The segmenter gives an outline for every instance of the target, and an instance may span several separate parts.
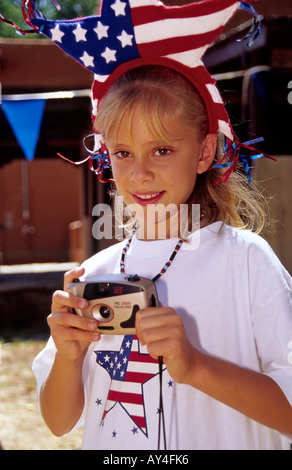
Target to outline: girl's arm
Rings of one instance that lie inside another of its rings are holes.
[[[176,382],[190,385],[223,403],[266,426],[287,434],[292,434],[292,408],[279,386],[270,377],[236,365],[200,352],[193,347],[189,341],[181,319],[172,308],[159,307],[141,310],[136,316],[136,326],[139,339],[142,344],[146,344],[150,355],[157,358],[162,355],[170,375]]]
[[[72,308],[86,308],[86,301],[64,291],[58,291],[53,294],[52,313],[48,318],[48,322],[57,351],[53,365],[40,391],[40,405],[42,414],[46,423],[53,433],[60,436],[70,431],[80,417],[84,404],[84,393],[82,379],[82,370],[84,358],[90,343],[100,339],[100,335],[94,332],[97,326],[97,322],[72,314]],[[65,274],[64,290],[70,282],[82,275],[84,271],[81,269],[76,269]]]
[[[77,422],[82,412],[84,404],[84,396],[82,380],[82,373],[83,357],[75,361],[66,360],[57,353],[51,370],[40,391],[40,407],[43,418],[50,430],[57,436],[61,436],[69,432]]]
[[[267,375],[249,370],[219,359],[199,353],[196,358],[197,366],[190,378],[190,384],[221,402],[242,413],[248,417],[268,427],[285,434],[292,434],[292,408],[290,404],[282,391],[275,381]]]

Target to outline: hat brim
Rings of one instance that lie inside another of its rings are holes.
[[[169,68],[180,74],[191,83],[200,95],[205,105],[208,117],[209,126],[208,133],[216,133],[220,128],[220,122],[224,122],[226,127],[229,139],[232,139],[232,130],[228,129],[229,123],[229,118],[222,99],[216,85],[216,81],[212,77],[202,63],[193,68],[186,66],[172,59],[164,57],[153,57],[151,58],[138,58],[124,63],[117,67],[107,79],[102,83],[99,81],[94,81],[92,88],[93,100],[98,100],[98,102],[107,94],[113,84],[122,76],[129,71],[142,66],[157,65]]]

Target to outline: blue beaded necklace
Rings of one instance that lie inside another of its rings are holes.
[[[165,273],[172,263],[176,255],[182,246],[183,240],[184,239],[180,238],[175,247],[169,259],[164,265],[159,273],[151,279],[154,283],[156,281]],[[129,248],[133,238],[138,228],[138,227],[135,226],[132,231],[128,239],[126,244],[123,249],[122,252],[120,263],[120,270],[121,274],[125,274],[125,262],[126,254]]]

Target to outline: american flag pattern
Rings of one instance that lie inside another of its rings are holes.
[[[209,116],[209,132],[216,132],[219,128],[229,139],[233,140],[233,134],[229,123],[229,119],[215,82],[205,68],[201,59],[208,46],[220,35],[224,26],[240,5],[240,1],[230,0],[207,0],[182,6],[172,7],[165,6],[159,0],[103,0],[101,15],[71,20],[50,21],[44,18],[35,10],[34,16],[30,20],[34,27],[54,42],[82,65],[94,73],[93,96],[94,109],[93,114],[97,112],[98,102],[118,76],[134,66],[146,64],[162,64],[178,70],[194,84],[204,99]]]
[[[126,335],[123,340],[121,347],[119,351],[95,351],[96,357],[96,362],[106,370],[110,376],[111,380],[110,387],[103,415],[103,420],[118,402],[122,406],[125,411],[132,419],[137,427],[141,429],[147,437],[147,426],[145,412],[143,393],[143,384],[159,373],[158,361],[154,359],[148,354],[142,354],[139,349],[139,343],[136,336]]]

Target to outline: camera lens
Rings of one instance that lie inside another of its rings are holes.
[[[106,319],[109,318],[110,314],[111,314],[110,309],[106,306],[101,306],[99,310],[101,316]]]

